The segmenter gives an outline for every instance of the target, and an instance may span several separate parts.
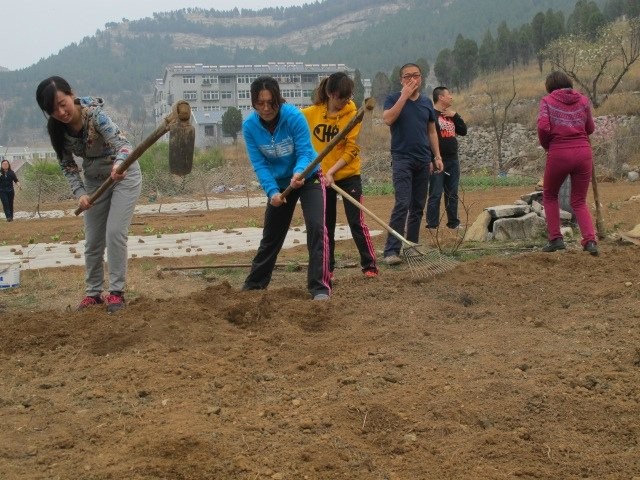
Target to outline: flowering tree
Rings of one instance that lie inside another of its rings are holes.
[[[625,75],[640,56],[640,16],[629,20],[625,20],[609,24],[603,27],[596,39],[592,42],[582,35],[571,35],[559,38],[551,43],[544,51],[545,58],[555,67],[566,73],[583,91],[589,97],[595,109],[601,106],[616,89]]]

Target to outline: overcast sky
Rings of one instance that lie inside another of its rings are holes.
[[[190,7],[213,8],[217,10],[230,10],[236,7],[256,10],[268,6],[281,6],[302,5],[313,0],[275,0],[271,2],[260,0],[112,0],[105,1],[89,0],[65,0],[61,2],[53,2],[46,0],[14,0],[4,3],[0,9],[0,66],[15,70],[31,66],[42,58],[46,58],[74,42],[79,42],[86,36],[94,35],[97,29],[104,30],[105,23],[122,21],[122,17],[133,20],[151,16],[155,12],[171,11]]]

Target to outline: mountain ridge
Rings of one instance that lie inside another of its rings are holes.
[[[202,63],[211,65],[258,64],[281,61],[300,61],[308,63],[341,63],[360,70],[363,77],[373,78],[377,72],[389,72],[405,62],[426,58],[432,65],[439,50],[451,47],[457,34],[477,40],[489,29],[493,31],[502,20],[514,26],[529,22],[536,13],[549,8],[569,10],[576,0],[352,0],[348,3],[338,0],[324,0],[303,6],[222,12],[213,10],[187,9],[161,13],[147,19],[106,23],[105,28],[22,70],[0,72],[0,144],[18,143],[25,130],[42,130],[42,116],[33,99],[33,91],[40,80],[56,73],[69,79],[76,91],[108,97],[111,109],[120,110],[135,123],[144,123],[154,79],[162,77],[166,65],[178,63]]]

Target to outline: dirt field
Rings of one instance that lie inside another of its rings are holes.
[[[0,292],[0,479],[380,479],[640,479],[640,247],[611,238],[601,242],[601,256],[589,257],[574,242],[566,252],[546,254],[529,245],[495,250],[481,257],[476,246],[463,245],[464,259],[454,270],[431,278],[412,277],[406,267],[382,267],[379,279],[364,279],[357,268],[340,268],[330,302],[308,301],[304,271],[279,267],[267,292],[239,292],[246,268],[171,271],[157,276],[157,267],[250,262],[252,254],[182,259],[131,259],[128,290],[129,307],[113,317],[100,310],[74,312],[83,290],[83,268],[69,267],[21,272],[21,287]],[[262,224],[262,209],[134,218],[133,232],[189,227]],[[628,230],[640,222],[640,184],[601,184],[606,225],[610,231]],[[16,222],[0,225],[0,240],[21,244],[34,236],[72,242],[82,227],[78,218]],[[512,202],[527,189],[510,188],[465,194],[471,222],[483,207]],[[366,205],[386,220],[393,201],[390,197],[367,197]],[[347,264],[357,259],[352,241],[339,244],[340,263]],[[306,261],[304,247],[282,252],[281,261]],[[380,251],[385,237],[374,238]]]

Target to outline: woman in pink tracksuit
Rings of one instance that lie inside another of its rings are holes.
[[[571,188],[570,203],[575,215],[582,237],[581,243],[584,250],[595,256],[599,254],[593,222],[586,201],[588,189],[591,179],[593,163],[591,146],[589,136],[595,129],[589,100],[585,96],[574,90],[571,79],[563,72],[555,71],[548,75],[545,84],[548,94],[541,100],[537,123],[537,128],[540,144],[548,152],[544,176],[543,200],[549,241],[542,251],[551,252],[564,249],[565,245],[560,229],[560,210],[558,200],[558,194],[561,186],[567,176],[571,176]]]

